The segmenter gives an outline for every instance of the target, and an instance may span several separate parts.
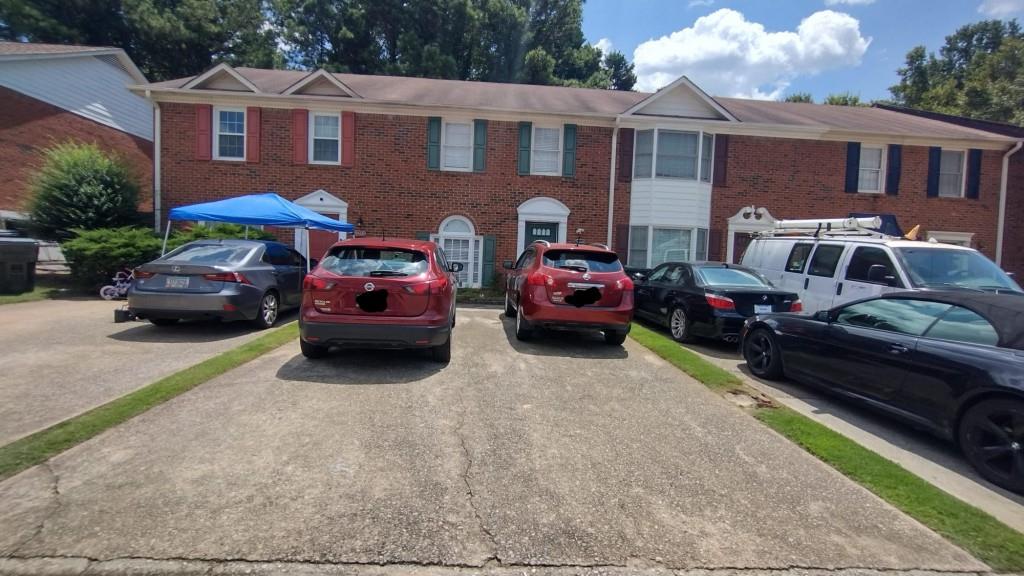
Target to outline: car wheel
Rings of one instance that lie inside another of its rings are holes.
[[[763,328],[758,328],[749,334],[743,342],[743,355],[752,373],[758,377],[771,380],[781,378],[783,374],[781,351],[774,336],[770,330]]]
[[[983,401],[970,408],[961,419],[958,432],[960,446],[967,459],[983,477],[997,485],[1016,492],[1024,492],[1024,401],[1000,398]]]
[[[434,361],[447,364],[451,358],[451,352],[452,336],[450,332],[448,337],[444,343],[438,346],[431,348],[431,356]]]
[[[603,333],[605,342],[610,345],[622,345],[627,337],[628,331],[622,330],[623,331],[615,330],[607,330]]]
[[[506,289],[505,298],[505,317],[512,318],[516,317],[517,313],[516,309],[512,304],[510,296],[510,290]]]
[[[311,359],[319,359],[325,357],[329,350],[327,346],[318,345],[307,342],[304,340],[300,339],[300,350],[304,357]]]
[[[516,322],[516,338],[521,341],[525,341],[531,339],[533,335],[533,331],[525,317],[521,304],[517,309],[515,314]]]
[[[672,308],[669,313],[668,318],[668,324],[672,338],[678,342],[686,343],[693,341],[692,332],[692,323],[683,307]]]
[[[150,318],[149,320],[153,325],[162,327],[169,326],[173,325],[179,322],[179,319],[175,318]]]
[[[266,329],[271,327],[276,323],[279,312],[279,302],[277,294],[272,291],[268,291],[263,296],[260,302],[254,322],[259,329]]]

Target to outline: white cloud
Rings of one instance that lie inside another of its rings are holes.
[[[593,46],[601,50],[603,54],[608,54],[613,48],[613,44],[611,40],[607,37],[603,37],[593,44]]]
[[[873,4],[876,0],[825,0],[825,5],[830,6],[845,4],[848,5],[866,5]]]
[[[684,74],[711,94],[769,99],[781,96],[794,78],[819,73],[829,69],[858,65],[872,40],[861,35],[858,20],[846,14],[827,10],[814,13],[803,20],[795,31],[768,32],[761,23],[748,21],[739,11],[724,8],[697,19],[692,26],[662,37],[641,43],[635,50],[633,59],[638,77],[637,90],[651,91],[668,84]]]
[[[978,7],[977,11],[987,16],[999,18],[1013,15],[1024,11],[1024,0],[983,0]]]
[[[688,4],[687,8],[690,9],[697,7],[705,7],[713,5],[715,0],[691,0]]]

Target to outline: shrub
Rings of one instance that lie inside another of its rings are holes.
[[[168,251],[191,241],[203,239],[241,239],[246,237],[245,226],[227,223],[217,223],[209,226],[197,226],[173,231],[168,241]],[[274,240],[275,236],[256,227],[250,227],[248,231],[248,239]]]
[[[119,270],[135,267],[154,259],[160,255],[162,240],[150,230],[142,228],[122,227],[91,230],[75,230],[76,237],[62,243],[61,247],[71,270],[72,277],[76,283],[84,287],[93,288],[109,283],[112,276]]]
[[[66,238],[73,229],[87,230],[124,226],[135,223],[139,189],[138,182],[128,165],[119,158],[107,155],[96,144],[83,144],[69,141],[45,150],[44,164],[36,174],[32,184],[33,196],[29,207],[34,225],[40,235],[46,238]]]

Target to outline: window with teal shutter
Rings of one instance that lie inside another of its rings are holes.
[[[575,177],[576,150],[576,140],[577,126],[574,124],[564,124],[563,149],[563,156],[562,177]]]
[[[488,123],[487,120],[478,119],[474,120],[473,159],[473,172],[484,172],[486,169],[486,156],[487,134]]]
[[[532,134],[532,122],[519,122],[519,129],[518,164],[518,175],[530,175],[530,170],[531,140]]]
[[[440,170],[441,144],[441,129],[442,119],[439,117],[429,117],[427,124],[427,166],[429,170]]]

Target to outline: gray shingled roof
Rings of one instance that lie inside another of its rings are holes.
[[[5,55],[25,55],[48,54],[86,53],[90,52],[116,50],[116,48],[78,45],[49,44],[18,42],[0,41],[0,56]]]

